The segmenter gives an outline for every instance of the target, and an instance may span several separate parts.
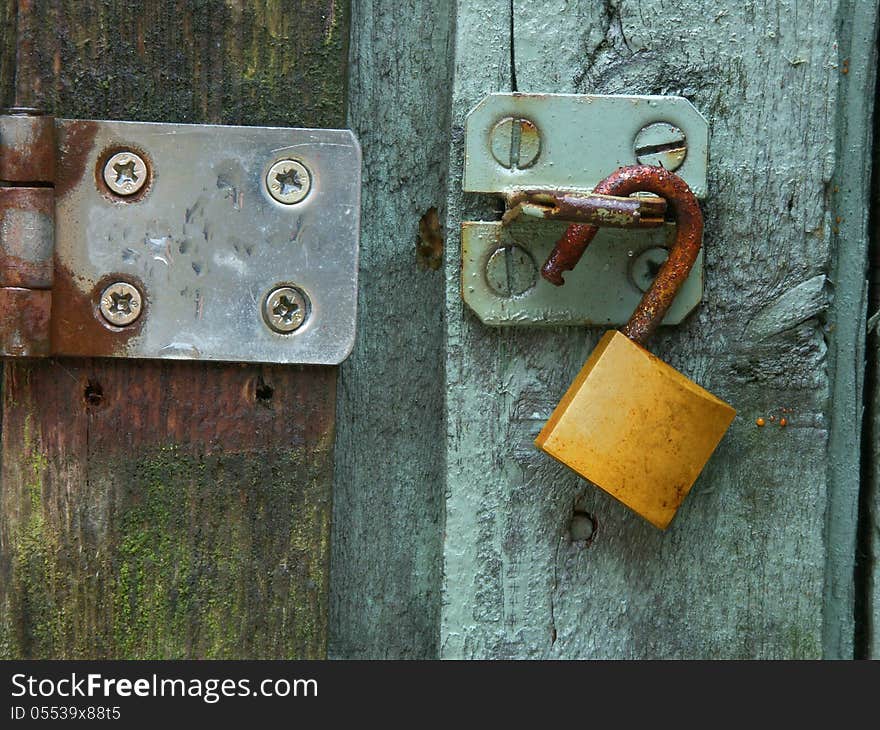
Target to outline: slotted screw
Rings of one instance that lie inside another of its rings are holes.
[[[502,166],[509,169],[525,169],[531,167],[538,158],[541,148],[541,140],[540,133],[536,125],[528,119],[509,117],[498,122],[490,132],[490,146],[493,157]]]
[[[638,133],[634,141],[634,154],[639,164],[661,166],[666,170],[673,171],[679,168],[683,163],[687,154],[687,143],[685,134],[680,128],[665,122],[656,122],[643,127]]]
[[[520,246],[511,245],[501,247],[492,253],[487,261],[485,274],[487,284],[496,295],[506,298],[517,296],[524,293],[533,287],[536,283],[538,270],[537,265],[531,254]]]

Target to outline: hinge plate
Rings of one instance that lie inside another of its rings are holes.
[[[355,335],[362,152],[351,131],[55,119],[56,156],[54,281],[51,285],[50,355],[315,364],[338,364],[351,352]],[[149,171],[146,187],[130,198],[112,194],[102,177],[107,160],[116,150],[132,150],[145,160]],[[285,285],[305,294],[306,319],[297,330],[282,334],[268,326],[264,308],[268,294]],[[278,203],[268,191],[267,175],[274,162],[293,159],[304,165],[311,177],[307,196],[294,204]],[[113,282],[129,282],[143,294],[141,315],[128,326],[113,326],[100,314],[101,294]]]
[[[249,362],[337,364],[348,356],[355,339],[361,155],[351,131],[92,121],[56,120],[59,156],[56,184],[56,265],[52,315],[52,351],[59,355],[101,355],[134,358],[175,358]],[[128,203],[106,195],[98,179],[102,160],[108,150],[126,147],[144,152],[151,168],[150,189],[138,201]],[[104,283],[119,277],[143,285],[144,310],[137,322],[127,328],[109,329],[94,310]],[[280,284],[293,284],[308,295],[311,310],[303,327],[289,334],[277,334],[266,325],[261,310],[264,297]],[[300,160],[311,172],[311,190],[306,198],[293,206],[274,202],[264,182],[272,163],[288,158]]]
[[[505,196],[516,190],[545,188],[586,192],[619,167],[637,163],[637,139],[643,129],[665,124],[680,131],[686,141],[686,155],[675,170],[701,199],[707,194],[708,123],[689,101],[681,97],[500,93],[488,95],[467,115],[463,190]],[[491,221],[462,223],[462,298],[485,324],[500,326],[557,325],[620,325],[625,323],[643,294],[633,268],[648,258],[653,266],[658,250],[668,246],[668,230],[627,230],[602,228],[577,267],[566,275],[566,286],[555,287],[542,280],[537,272],[566,226],[557,222],[520,220],[509,225]],[[678,324],[701,302],[703,282],[702,252],[663,323]],[[503,272],[509,279],[507,292],[494,281],[491,261],[496,253],[509,257]],[[646,147],[663,138],[654,141],[648,132],[640,139]]]

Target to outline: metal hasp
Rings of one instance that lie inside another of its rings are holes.
[[[55,119],[26,110],[13,110],[0,117],[0,316],[0,356],[84,356],[338,365],[351,352],[355,338],[362,152],[352,131]]]
[[[616,169],[639,162],[675,171],[700,199],[707,194],[708,123],[689,101],[680,97],[499,93],[487,96],[467,115],[465,135],[464,192],[496,194],[515,205],[526,190],[532,195],[542,190],[584,195]],[[568,218],[542,213],[532,205],[519,205],[525,215],[505,215],[504,221],[466,221],[462,223],[462,298],[487,325],[621,325],[626,322],[664,261],[675,234],[675,225],[665,224],[649,229],[601,228],[578,267],[566,274],[566,286],[558,288],[541,278],[538,271],[565,230]],[[703,283],[702,251],[662,323],[678,324],[701,302]]]

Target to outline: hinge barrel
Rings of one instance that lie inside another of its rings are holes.
[[[55,179],[56,163],[55,119],[50,115],[43,115],[33,109],[10,109],[0,116],[0,182],[26,184],[37,182],[52,184]]]
[[[55,126],[53,117],[40,115],[30,110],[13,110],[0,117],[0,357],[42,357],[50,354],[50,315],[54,265],[55,215],[54,181],[55,177]]]

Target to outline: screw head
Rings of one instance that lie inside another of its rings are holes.
[[[486,281],[490,289],[498,296],[508,298],[520,295],[532,288],[537,283],[537,265],[530,253],[521,247],[516,245],[499,247],[490,256],[486,265]]]
[[[109,323],[120,327],[130,325],[140,316],[143,306],[141,293],[137,288],[126,282],[116,282],[105,288],[100,299],[100,311],[105,320]]]
[[[143,158],[132,151],[126,150],[113,154],[104,165],[103,178],[108,188],[114,193],[121,196],[131,196],[142,189],[147,180],[147,166]]]
[[[273,331],[283,334],[288,334],[294,332],[302,326],[308,316],[309,304],[308,299],[304,293],[298,289],[290,286],[280,286],[271,291],[264,299],[263,308],[263,316],[266,323]]]
[[[269,170],[266,177],[266,184],[268,191],[274,200],[287,205],[291,205],[300,202],[309,194],[311,187],[311,175],[308,169],[300,162],[291,158],[274,163]]]
[[[631,281],[640,291],[644,292],[648,290],[668,257],[669,253],[667,249],[662,247],[652,247],[641,252],[631,263],[629,272]]]
[[[536,125],[528,119],[509,117],[498,122],[490,133],[490,146],[493,157],[502,166],[509,169],[526,169],[532,166],[538,158],[541,148],[541,142],[540,133]]]
[[[669,171],[674,171],[682,165],[687,155],[687,147],[686,136],[680,128],[665,122],[656,122],[643,127],[637,134],[634,141],[634,153],[639,164],[660,166]]]

